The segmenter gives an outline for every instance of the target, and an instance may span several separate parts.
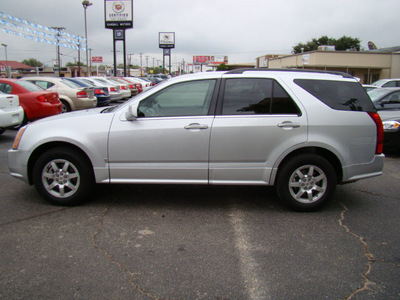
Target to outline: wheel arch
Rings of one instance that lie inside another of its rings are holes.
[[[59,94],[59,99],[60,101],[64,101],[67,102],[70,107],[71,111],[74,111],[75,109],[75,105],[72,100],[72,99],[64,95]]]
[[[279,164],[276,168],[276,172],[274,172],[273,183],[275,183],[275,181],[278,176],[280,170],[283,165],[292,158],[298,155],[303,154],[313,154],[318,155],[326,159],[333,167],[336,174],[336,179],[338,183],[342,182],[343,174],[342,164],[337,156],[332,152],[326,149],[319,147],[305,147],[303,148],[297,149],[291,152],[282,159]]]
[[[33,168],[36,161],[42,153],[43,153],[51,149],[58,147],[62,147],[66,149],[70,149],[79,153],[82,157],[84,159],[92,166],[91,171],[94,178],[93,165],[88,155],[82,149],[75,145],[71,144],[67,142],[62,142],[58,141],[56,142],[51,142],[44,144],[41,145],[33,151],[29,158],[28,163],[28,178],[29,184],[33,184]]]

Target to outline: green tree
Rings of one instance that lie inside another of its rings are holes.
[[[30,59],[26,59],[22,61],[22,63],[28,65],[32,67],[42,67],[43,65],[43,63],[34,58],[28,58]]]
[[[318,50],[318,46],[326,45],[330,45],[335,46],[335,49],[339,51],[344,51],[348,49],[356,49],[358,52],[360,49],[360,41],[358,38],[354,38],[346,36],[344,36],[338,39],[332,38],[327,37],[329,36],[323,36],[317,39],[313,38],[312,40],[305,43],[299,43],[293,47],[292,53],[297,53],[313,51]]]
[[[227,70],[227,67],[225,63],[221,63],[217,68],[216,70],[218,71],[222,71]]]

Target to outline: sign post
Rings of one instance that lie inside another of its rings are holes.
[[[171,49],[175,48],[175,33],[173,32],[160,32],[159,35],[159,48],[163,49],[163,73],[165,73],[165,56],[169,56],[169,74],[171,74]]]
[[[114,64],[114,76],[118,75],[117,74],[116,49],[116,41],[123,41],[124,72],[124,76],[126,76],[126,53],[125,30],[128,29],[133,28],[133,0],[105,0],[105,28],[109,29],[113,29],[113,42]]]

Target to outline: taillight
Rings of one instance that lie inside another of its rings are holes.
[[[41,95],[37,97],[37,100],[40,102],[48,102],[48,99],[43,95]]]
[[[122,91],[123,90],[126,90],[128,88],[125,86],[121,86]]]
[[[373,119],[376,125],[377,131],[377,139],[376,150],[376,154],[382,154],[383,150],[384,135],[383,124],[381,119],[378,113],[374,112],[369,112],[370,117]]]
[[[105,91],[101,89],[95,89],[94,91],[96,95],[102,94],[103,96],[105,93]]]
[[[129,88],[131,89],[135,89],[134,85],[133,84],[129,84]]]
[[[79,91],[77,94],[77,98],[87,98],[88,97],[86,92],[84,91]]]

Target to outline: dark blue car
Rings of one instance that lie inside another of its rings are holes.
[[[83,81],[78,78],[63,78],[63,79],[71,81],[83,87],[93,87],[94,89],[94,93],[97,99],[97,106],[105,106],[110,104],[111,98],[108,91],[108,87],[92,85],[90,83],[86,82]]]

